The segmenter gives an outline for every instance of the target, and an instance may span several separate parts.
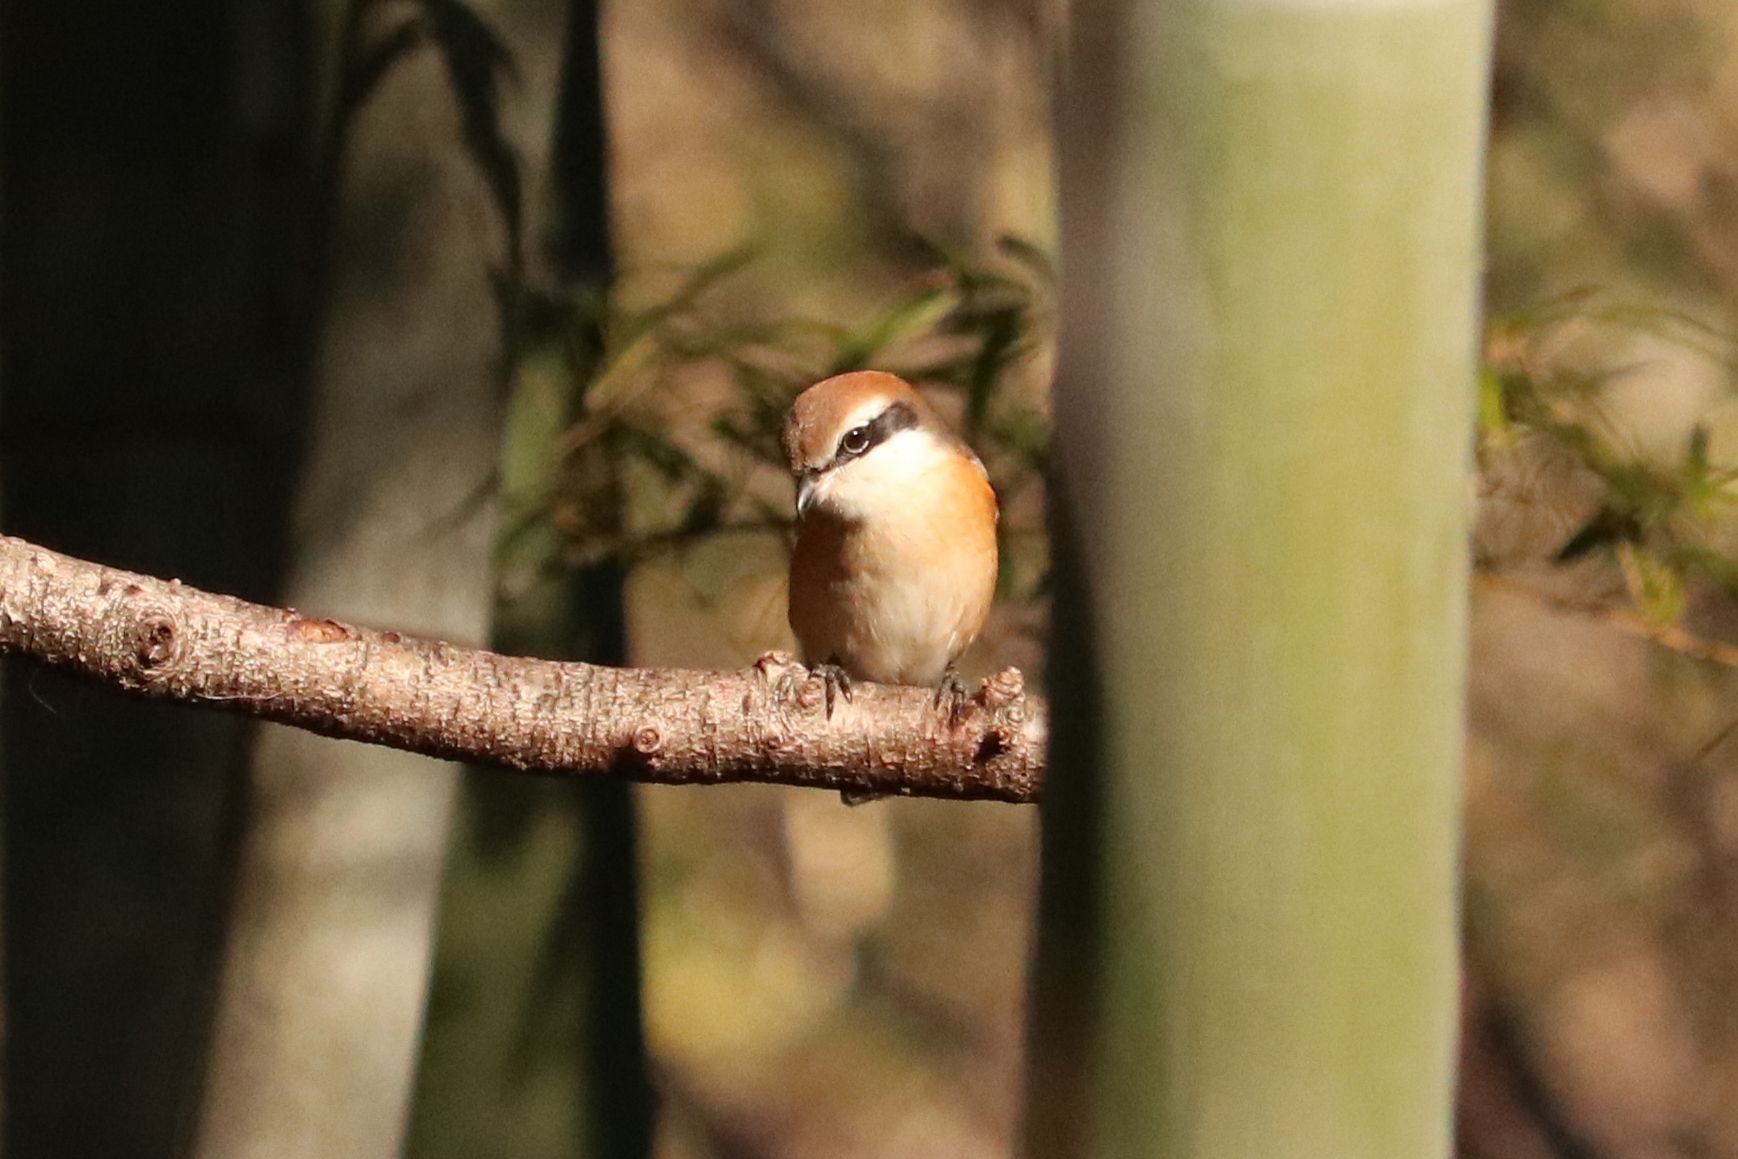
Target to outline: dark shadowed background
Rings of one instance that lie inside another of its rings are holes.
[[[792,391],[832,370],[873,363],[918,377],[983,453],[1004,500],[1005,591],[968,673],[1014,663],[1039,676],[1049,568],[1042,522],[1055,213],[1049,120],[1061,6],[1029,0],[655,0],[598,8],[550,1],[8,0],[0,4],[0,528],[70,553],[256,599],[314,598],[377,625],[488,637],[507,650],[648,664],[737,666],[790,640],[782,619],[788,491],[768,439]],[[336,1135],[252,1134],[262,1152],[447,1156],[999,1156],[1016,1147],[1036,813],[1006,806],[897,801],[849,809],[826,795],[764,787],[601,790],[421,763],[359,773],[407,793],[353,808],[293,775],[262,780],[259,730],[230,718],[135,702],[15,663],[4,682],[4,1148],[9,1157],[214,1154],[252,1099],[290,1101]],[[1681,526],[1642,528],[1630,464],[1683,465],[1697,429],[1716,463],[1738,462],[1732,387],[1738,242],[1738,75],[1731,6],[1714,0],[1511,0],[1500,7],[1488,184],[1489,383],[1545,400],[1518,435],[1500,414],[1481,428],[1466,865],[1467,995],[1459,1151],[1484,1159],[1738,1157],[1738,705],[1729,667],[1661,646],[1579,606],[1660,611],[1709,642],[1738,637],[1730,577],[1683,547]],[[248,947],[229,935],[233,913],[294,940],[302,921],[243,870],[275,832],[304,874],[342,865],[309,915],[380,893],[359,923],[403,930],[393,954],[331,959],[285,992],[274,1036],[340,991],[348,1044],[397,1043],[376,1060],[295,1055],[214,1070],[213,1057],[254,1057],[222,994]],[[324,828],[265,827],[297,794]],[[337,1127],[347,1114],[376,1122],[366,1149]],[[1729,558],[1738,542],[1718,519],[1704,545]],[[1602,439],[1594,462],[1558,420]]]

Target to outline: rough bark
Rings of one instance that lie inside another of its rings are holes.
[[[826,716],[822,681],[787,657],[772,653],[747,670],[728,672],[624,669],[517,657],[317,619],[71,558],[16,539],[0,537],[0,648],[68,668],[134,694],[237,711],[332,736],[531,771],[608,775],[649,783],[684,784],[760,781],[865,793],[1032,802],[1041,792],[1046,730],[1044,709],[1012,668],[991,679],[951,719],[926,689],[860,684]]]

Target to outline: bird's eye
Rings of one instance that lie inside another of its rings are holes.
[[[851,455],[860,454],[868,448],[870,441],[870,434],[867,426],[858,426],[847,432],[841,441],[841,450]]]

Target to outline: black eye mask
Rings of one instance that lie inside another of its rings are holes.
[[[904,401],[896,402],[867,423],[850,429],[841,438],[832,460],[828,465],[829,469],[863,456],[898,432],[919,427],[919,417],[914,407]]]

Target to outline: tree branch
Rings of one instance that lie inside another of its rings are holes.
[[[515,657],[321,620],[67,557],[17,539],[0,536],[0,651],[22,653],[145,697],[223,708],[329,735],[434,755],[542,772],[603,774],[648,783],[684,784],[759,781],[877,794],[1032,802],[1040,796],[1047,731],[1043,701],[1025,695],[1021,673],[1011,668],[987,681],[952,723],[925,689],[861,684],[826,717],[822,682],[785,654],[771,653],[741,672],[625,669]]]

